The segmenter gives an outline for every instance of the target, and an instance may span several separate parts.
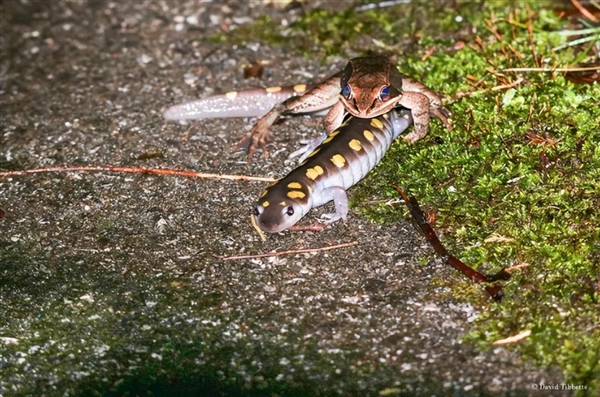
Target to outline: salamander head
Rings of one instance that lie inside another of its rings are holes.
[[[271,233],[275,233],[285,230],[294,225],[304,216],[304,212],[302,206],[296,201],[288,199],[278,202],[274,202],[271,200],[266,199],[261,201],[253,208],[253,214],[257,223],[261,230]]]

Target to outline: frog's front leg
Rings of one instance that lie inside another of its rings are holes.
[[[429,113],[434,115],[440,119],[446,128],[450,130],[453,129],[447,118],[447,116],[450,112],[446,109],[442,107],[442,101],[439,95],[422,83],[402,74],[402,88],[405,94],[409,92],[421,93],[427,97],[429,101]],[[407,139],[408,135],[404,138]]]
[[[407,92],[405,91],[398,103],[398,104],[411,110],[411,112],[414,122],[414,127],[412,132],[403,137],[404,140],[410,143],[414,143],[426,136],[428,130],[430,119],[430,101],[428,97],[421,93],[415,92]]]
[[[347,114],[344,104],[338,100],[331,108],[324,118],[324,124],[326,132],[328,135],[339,127],[342,123],[346,114]]]
[[[340,74],[338,73],[316,86],[309,90],[301,96],[290,98],[283,102],[275,106],[265,115],[259,119],[255,125],[238,143],[234,148],[248,147],[248,161],[250,164],[253,154],[259,146],[263,151],[263,156],[268,157],[268,153],[266,145],[272,138],[270,131],[271,126],[275,123],[280,116],[284,115],[308,113],[318,112],[331,107],[338,102],[340,87]]]

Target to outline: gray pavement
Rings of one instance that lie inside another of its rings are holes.
[[[106,173],[55,173],[0,179],[0,352],[0,395],[257,395],[536,395],[531,384],[561,382],[560,372],[525,364],[515,351],[498,347],[483,351],[461,340],[480,311],[493,304],[483,293],[477,305],[450,298],[430,281],[435,277],[462,278],[435,259],[432,250],[407,221],[383,226],[352,213],[346,225],[338,223],[320,233],[282,233],[262,242],[249,223],[249,211],[265,183]],[[9,170],[61,165],[118,165],[179,168],[205,172],[280,177],[293,167],[283,162],[301,138],[316,136],[320,120],[297,118],[277,127],[277,147],[271,160],[260,159],[247,168],[244,153],[229,150],[251,124],[249,120],[214,120],[181,124],[163,122],[160,111],[167,105],[228,90],[320,80],[345,61],[333,58],[326,67],[285,50],[262,46],[259,40],[238,48],[201,41],[222,26],[250,23],[263,14],[281,15],[267,6],[241,3],[147,2],[1,2],[0,169]],[[356,241],[356,246],[322,253],[225,262],[220,256],[266,253],[275,250],[316,247]],[[255,58],[277,60],[261,81],[243,78],[239,65]]]

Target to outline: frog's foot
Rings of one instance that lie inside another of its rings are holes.
[[[252,162],[253,155],[258,147],[262,148],[263,157],[268,158],[267,144],[273,140],[272,136],[270,132],[270,128],[278,119],[281,113],[281,104],[276,106],[264,116],[259,119],[251,130],[234,146],[234,150],[237,150],[241,148],[247,148],[248,155],[247,158],[248,165]]]
[[[429,113],[439,118],[440,120],[448,130],[452,130],[452,126],[447,117],[451,115],[451,112],[447,109],[442,107],[442,108],[431,109]]]
[[[253,129],[246,133],[242,139],[233,147],[233,150],[246,149],[247,153],[247,160],[248,164],[252,164],[252,159],[254,154],[258,148],[262,149],[263,157],[268,158],[269,152],[268,154],[267,144],[273,140],[272,134],[270,133],[269,129],[262,126],[259,119],[259,122],[255,125]]]
[[[417,123],[415,122],[414,126],[413,131],[406,135],[402,137],[405,141],[411,144],[413,144],[427,135],[428,129],[428,124]]]
[[[299,143],[304,146],[299,149],[295,151],[288,156],[288,161],[296,157],[301,155],[297,163],[301,163],[308,158],[313,151],[329,136],[325,133],[321,133],[318,137],[312,140],[300,140]]]

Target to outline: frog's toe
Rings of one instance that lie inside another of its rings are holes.
[[[403,137],[403,140],[410,144],[414,144],[415,142],[419,140],[420,139],[413,136],[410,134]]]
[[[439,118],[446,128],[450,130],[452,129],[452,126],[448,118],[452,113],[447,109],[445,108],[439,108],[441,109],[436,109],[431,111],[432,114]]]
[[[411,144],[413,144],[427,135],[428,129],[426,125],[420,124],[415,124],[414,128],[412,132],[402,137],[407,142]]]

